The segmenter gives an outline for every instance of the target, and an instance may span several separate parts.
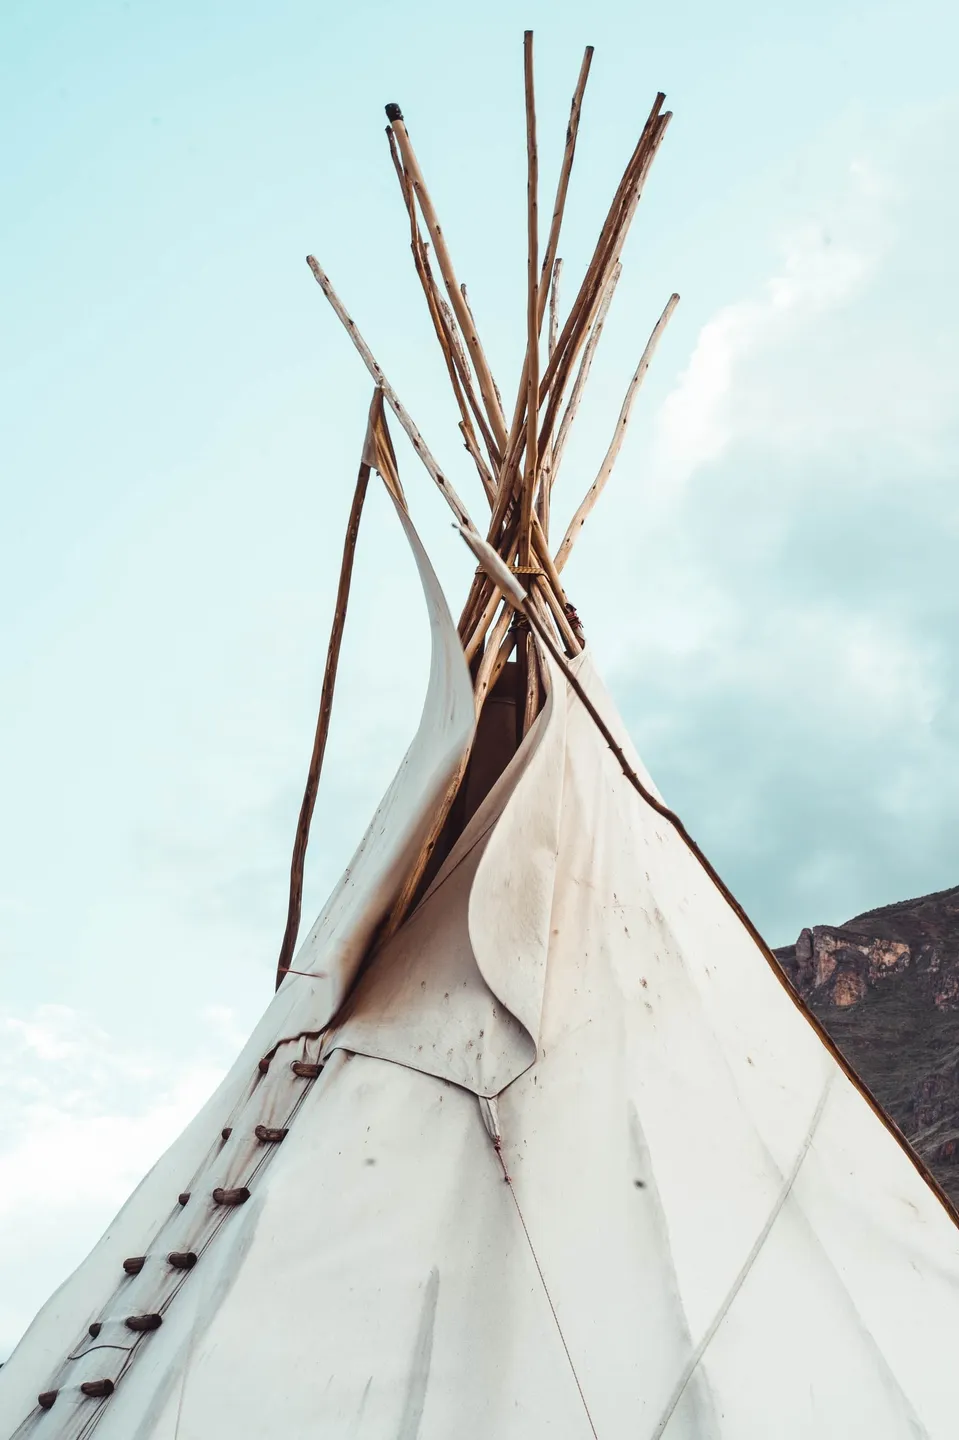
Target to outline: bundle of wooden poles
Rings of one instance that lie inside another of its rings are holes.
[[[459,278],[400,106],[387,105],[389,146],[409,224],[413,259],[458,408],[462,440],[476,468],[490,511],[484,537],[521,583],[534,614],[567,656],[578,654],[584,642],[577,615],[564,590],[561,575],[578,534],[608,480],[622,444],[636,395],[679,296],[672,295],[653,329],[628,387],[606,455],[554,554],[549,541],[551,496],[621,270],[621,254],[651,167],[671,118],[658,93],[617,187],[573,303],[561,324],[559,244],[593,50],[587,46],[572,98],[565,143],[545,246],[539,244],[539,173],[532,31],[524,35],[528,242],[525,349],[514,403],[509,417],[486,355],[465,288]],[[379,471],[395,495],[402,495],[382,412],[383,401],[390,407],[459,522],[469,532],[480,533],[313,255],[307,261],[377,385],[369,433],[380,438],[364,450],[347,536],[314,750],[294,847],[288,918],[276,981],[288,973],[299,925],[304,855],[325,745],[359,517],[371,468]],[[476,572],[458,626],[472,675],[477,714],[515,649],[525,684],[524,733],[541,706],[546,681],[535,636],[482,566]],[[383,934],[393,934],[408,912],[463,774],[456,777],[427,844],[392,911]]]

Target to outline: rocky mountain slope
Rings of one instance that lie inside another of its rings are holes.
[[[955,1204],[959,1205],[959,886],[948,890],[872,910],[838,926],[817,926],[802,931],[795,945],[775,951],[788,978],[879,1101],[903,1131]]]

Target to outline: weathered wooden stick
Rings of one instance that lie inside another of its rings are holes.
[[[673,293],[652,332],[627,389],[613,436],[596,478],[571,520],[555,557],[556,569],[562,571],[574,543],[610,477],[624,439],[634,401],[647,372],[660,339],[671,316],[679,302],[680,295]]]
[[[512,528],[517,523],[519,511],[516,505],[516,494],[504,496],[501,486],[497,489],[496,502],[487,537],[505,554],[508,548],[505,542]],[[533,514],[533,542],[537,561],[549,572],[552,562],[551,552],[538,516]],[[474,578],[463,613],[464,617],[469,612],[476,613],[481,579],[479,574]],[[565,604],[565,597],[560,586],[560,599]],[[553,570],[557,583],[559,574]]]
[[[548,576],[550,583],[543,585],[543,593],[552,612],[557,627],[569,654],[575,655],[583,648],[574,631],[566,613],[566,600],[561,585],[553,583],[552,579]],[[555,575],[555,569],[550,558],[550,565]]]
[[[470,659],[482,641],[486,630],[491,622],[492,616],[487,617],[486,613],[493,589],[481,567],[476,571],[468,602],[464,609],[460,619],[458,630],[466,653]],[[504,544],[504,553],[509,553],[514,542],[511,536],[508,545]]]
[[[499,465],[501,457],[489,427],[483,407],[475,392],[472,373],[455,317],[449,303],[441,293],[433,280],[436,298],[446,322],[448,336],[456,357],[457,365],[470,406],[486,446],[490,462],[494,469]]]
[[[479,715],[488,693],[492,688],[515,642],[515,636],[508,636],[509,643],[503,655],[503,650],[507,643],[507,634],[513,617],[511,607],[507,605],[501,607],[500,613],[490,633],[474,684],[474,695],[477,715]]]
[[[547,283],[555,261],[577,141],[583,98],[594,51],[592,46],[586,46],[571,105],[565,145],[547,243],[544,255],[541,285]],[[545,308],[545,289],[540,298],[540,322]]]
[[[565,594],[559,574],[555,567],[546,539],[535,515],[533,521],[534,560],[542,567],[544,573],[560,602],[565,603]]]
[[[495,494],[496,486],[494,478],[480,452],[476,443],[475,432],[461,420],[458,425],[464,439],[464,445],[474,461],[482,484],[491,505],[495,502]]]
[[[659,92],[612,200],[578,293],[560,335],[555,355],[542,376],[542,389],[548,389],[571,337],[582,323],[582,311],[588,303],[593,284],[599,279],[615,235],[621,224],[626,198],[634,186],[644,156],[654,134],[665,96]]]
[[[565,646],[564,632],[560,628],[550,601],[550,588],[542,575],[534,577],[531,589],[542,619],[552,627],[552,632],[557,640]],[[578,652],[581,647],[578,642],[570,654]],[[541,668],[541,679],[544,685],[548,682]]]
[[[540,706],[540,688],[537,664],[537,645],[532,630],[526,634],[523,648],[525,652],[525,700],[522,719],[522,736],[526,735],[534,722]]]
[[[439,804],[425,842],[394,904],[377,940],[377,947],[381,948],[399,929],[406,917],[456,797],[468,764],[470,751],[461,760]]]
[[[566,349],[548,400],[540,433],[540,447],[549,442],[569,373],[585,341],[586,336],[601,303],[602,291],[615,265],[619,263],[628,230],[642,194],[646,178],[671,118],[671,111],[658,118],[655,132],[645,153],[636,178],[627,195],[622,222],[614,234],[598,280],[594,283],[592,299],[584,310],[582,324]]]
[[[378,941],[380,947],[392,937],[406,918],[464,777],[469,760],[469,751],[461,761],[438,807],[423,847],[395,902]],[[478,718],[488,693],[498,676],[497,662],[513,613],[510,605],[503,605],[478,671],[474,687],[474,701]],[[501,605],[497,594],[496,605]]]
[[[516,645],[518,637],[516,629],[512,627],[507,630],[506,636],[499,645],[489,677],[488,690],[493,690]]]
[[[636,190],[640,190],[656,147],[654,143],[662,131],[660,110],[665,97],[658,93],[633,153],[615,193],[587,270],[554,352],[541,378],[539,393],[540,403],[547,399],[546,413],[539,437],[541,452],[549,441],[568,375],[589,332],[610,272],[618,259],[632,213],[630,200]],[[516,485],[519,463],[525,443],[525,430],[520,423],[520,406],[518,402],[510,437],[499,472],[497,504],[487,534],[494,545]]]
[[[461,621],[460,633],[463,639],[464,648],[469,647],[475,631],[479,630],[479,638],[481,642],[491,622],[491,618],[484,621],[483,617],[489,601],[495,590],[482,568],[478,567],[476,577],[478,586],[470,616]],[[501,551],[506,556],[514,556],[516,547],[519,521],[519,511],[516,507],[504,532],[501,543]]]
[[[578,134],[583,98],[594,51],[592,46],[587,46],[585,51],[571,105],[565,145],[540,281],[540,294],[538,304],[538,324],[541,328],[546,303],[548,282],[557,250]],[[514,451],[522,420],[522,402],[528,383],[528,358],[524,364],[506,451]]]
[[[536,517],[548,542],[549,534],[550,512],[551,470],[551,456],[548,451],[541,466],[540,480],[536,496]]]
[[[546,537],[538,516],[534,513],[532,519],[532,537],[535,562],[541,566],[550,583],[546,588],[550,606],[561,634],[571,653],[576,654],[581,647],[565,613],[567,601],[559,575],[555,567]],[[514,498],[503,503],[502,488],[497,493],[497,504],[490,527],[490,543],[494,543],[504,554],[513,552],[505,543],[512,511],[515,521]],[[481,580],[478,575],[474,580],[464,611],[475,614],[479,603],[478,599],[481,589]],[[496,518],[501,506],[503,511],[505,524],[499,525]],[[461,619],[461,636],[463,631]]]
[[[465,646],[484,606],[489,597],[489,587],[487,578],[481,568],[477,568],[467,598],[462,609],[458,624],[458,632]]]
[[[533,33],[528,29],[524,35],[524,76],[527,152],[527,206],[528,250],[527,299],[527,349],[526,360],[527,382],[526,406],[527,420],[526,465],[521,500],[520,551],[524,564],[532,562],[532,541],[531,537],[534,497],[538,476],[539,333],[540,329],[538,238],[538,158],[533,63]]]
[[[552,483],[553,447],[549,446],[542,457],[540,482],[537,494],[536,511],[542,530],[548,541],[550,514],[550,499]],[[554,263],[549,289],[548,358],[554,352],[558,334],[559,281],[563,263],[558,257]]]
[[[435,292],[437,301],[447,322],[447,329],[458,360],[458,367],[464,375],[471,375],[469,361],[464,348],[461,335],[452,310],[446,298],[441,294],[434,281]]]
[[[418,429],[399,399],[359,331],[334,290],[328,277],[313,255],[307,257],[307,263],[334,311],[353,341],[354,345],[407,435],[417,454],[446,500],[460,524],[471,530],[475,528],[466,508],[430,451]]]
[[[454,312],[457,316],[471,356],[493,433],[500,450],[506,444],[507,432],[500,400],[470,309],[456,276],[449,250],[418,161],[414,151],[400,107],[394,103],[386,106],[386,113],[395,134],[402,155],[404,167],[411,178],[418,203],[432,241],[438,262]]]
[[[549,390],[540,436],[540,446],[551,436],[569,374],[592,326],[610,276],[621,256],[624,244],[650,168],[671,116],[658,114],[655,105],[624,179],[616,207],[616,215],[583,283],[571,316],[576,322],[565,338],[561,335],[553,361],[553,376],[544,375],[541,391]]]
[[[291,864],[287,921],[277,963],[276,984],[278,989],[290,967],[300,927],[305,857],[328,735],[342,638],[345,624],[359,525],[372,467],[365,460],[360,465],[344,542],[336,601],[323,678],[319,711],[307,779],[296,828]]]
[[[548,355],[550,359],[556,348],[559,327],[558,323],[559,285],[564,260],[557,258],[554,264],[549,289],[549,318],[548,341]]]
[[[458,630],[465,647],[469,643],[474,629],[479,623],[480,616],[488,601],[492,592],[491,584],[480,566],[476,572],[460,618]],[[517,507],[513,513],[501,537],[500,548],[504,554],[512,555],[515,549],[516,536],[518,529],[519,512]]]
[[[523,719],[523,736],[527,734],[536,719],[549,683],[548,674],[542,664],[539,650],[531,629],[526,636],[526,701]],[[541,576],[534,576],[531,581],[527,598],[531,608],[535,609],[540,623],[548,628],[550,613],[544,601],[548,596],[548,589]]]
[[[567,599],[538,519],[534,515],[534,562],[543,567],[544,581],[543,592],[559,632],[570,654],[577,654],[582,647],[566,613]],[[459,632],[466,645],[490,596],[485,586],[486,578],[482,568],[475,578],[460,624]],[[516,534],[510,527],[504,534],[499,547],[504,555],[511,556],[516,553]],[[516,525],[516,511],[513,512],[512,526]]]
[[[440,294],[430,267],[426,248],[417,220],[411,180],[403,168],[392,127],[387,127],[386,131],[392,159],[410,224],[412,253],[414,261],[461,416],[461,426],[473,433],[470,408],[476,416],[494,463],[498,463],[499,457],[472,386],[472,375],[460,342],[453,313]],[[486,467],[477,460],[478,446],[467,445],[480,471],[480,476],[489,497],[485,476]]]
[[[580,363],[551,452],[551,484],[555,483],[555,478],[560,466],[572,423],[577,413],[614,293],[622,272],[622,266],[618,263],[611,275],[590,333],[582,353]]]
[[[612,227],[594,273],[582,288],[576,304],[583,303],[576,324],[565,343],[561,334],[554,360],[556,364],[553,376],[548,379],[544,374],[541,390],[552,387],[546,407],[540,442],[551,433],[567,378],[597,314],[608,280],[620,257],[650,169],[671,117],[671,111],[663,115],[657,115],[648,130],[646,143],[638,149],[637,157],[624,190],[616,221]]]
[[[489,585],[489,596],[484,609],[476,622],[471,628],[468,638],[463,638],[464,652],[468,665],[484,640],[500,603],[500,599],[495,587]]]

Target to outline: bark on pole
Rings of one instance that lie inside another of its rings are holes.
[[[673,293],[651,334],[636,370],[629,384],[618,418],[614,434],[595,480],[571,520],[555,557],[557,571],[562,571],[577,537],[605,487],[614,467],[624,440],[635,398],[648,370],[662,334],[679,301],[680,295]]]
[[[276,988],[280,985],[291,964],[300,927],[305,857],[328,736],[340,653],[347,611],[356,545],[362,511],[372,468],[364,460],[360,465],[344,542],[335,608],[324,673],[319,711],[305,789],[296,828],[291,865],[287,921],[277,963]]]

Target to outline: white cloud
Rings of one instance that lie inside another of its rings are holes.
[[[791,343],[815,344],[817,328],[829,314],[849,304],[875,276],[888,241],[887,211],[893,193],[870,166],[855,160],[848,166],[845,195],[823,221],[803,220],[781,241],[782,257],[779,270],[763,284],[758,293],[724,307],[701,328],[690,362],[658,413],[652,471],[658,485],[681,486],[701,467],[720,458],[734,442],[758,431],[781,439],[796,432],[797,408],[807,410],[795,389],[787,396],[777,393],[776,383],[781,375],[774,362],[771,374],[760,367]]]
[[[841,919],[873,905],[954,884],[958,854],[952,817],[959,792],[953,538],[959,519],[959,353],[955,348],[956,302],[938,154],[959,113],[905,119],[900,131],[875,138],[882,165],[846,160],[837,183],[816,163],[817,191],[798,200],[782,225],[779,261],[738,298],[707,316],[693,342],[688,362],[654,415],[639,460],[641,487],[621,476],[619,503],[597,513],[593,535],[581,546],[576,583],[592,595],[585,623],[599,621],[603,654],[629,723],[658,782],[777,944],[793,938],[802,924]]]
[[[0,1359],[8,1352],[38,1307],[83,1257],[143,1175],[190,1120],[214,1087],[238,1041],[230,1009],[220,1006],[208,1014],[211,1059],[201,1060],[144,1052],[133,1037],[120,1043],[88,1018],[64,1006],[45,1005],[27,1016],[0,1015],[0,1088],[5,1098],[0,1134],[0,1270],[5,1278],[0,1304]]]

